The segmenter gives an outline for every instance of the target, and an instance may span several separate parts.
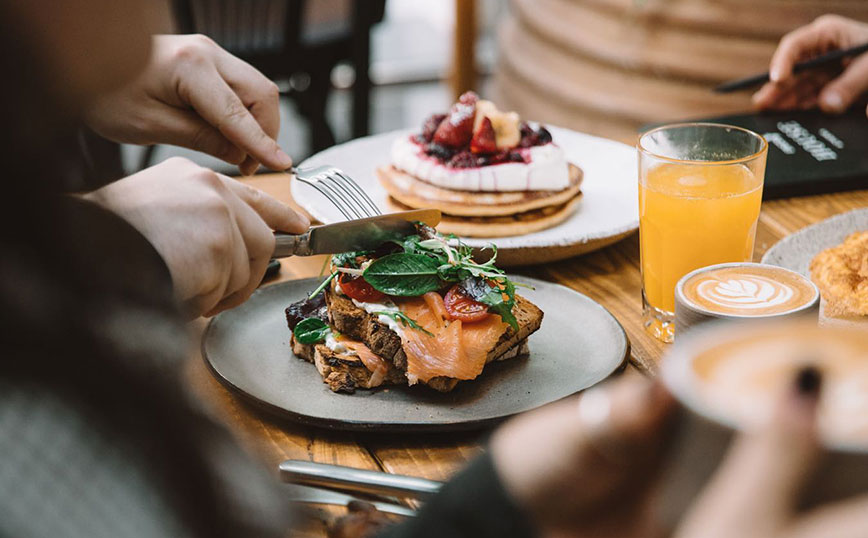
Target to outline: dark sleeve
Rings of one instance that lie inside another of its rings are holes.
[[[427,502],[416,516],[379,534],[379,538],[419,538],[423,537],[450,538],[472,537],[477,538],[497,537],[528,538],[537,536],[528,518],[505,491],[490,456],[485,454],[474,461],[443,487],[440,493]]]

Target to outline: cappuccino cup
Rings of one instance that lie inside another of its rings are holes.
[[[675,291],[675,313],[676,335],[684,334],[690,327],[716,319],[743,320],[756,319],[779,319],[800,316],[810,316],[817,320],[820,295],[818,288],[805,276],[787,269],[763,264],[742,262],[712,265],[692,271],[678,281]]]
[[[681,414],[663,471],[663,491],[660,508],[663,521],[673,527],[700,493],[724,457],[735,433],[764,427],[769,423],[776,403],[792,386],[798,372],[809,365],[821,371],[823,381],[817,411],[817,432],[825,452],[802,492],[799,504],[803,509],[868,491],[868,339],[861,330],[819,327],[815,322],[789,320],[784,322],[738,323],[709,323],[679,337],[662,361],[661,376],[664,385],[681,404]]]

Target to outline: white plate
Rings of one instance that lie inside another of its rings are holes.
[[[811,279],[810,263],[819,252],[842,243],[847,236],[858,231],[868,230],[868,208],[861,208],[837,215],[806,227],[784,238],[767,250],[762,259],[763,263],[779,266],[798,272]],[[828,317],[825,313],[825,300],[821,299],[820,312],[820,322],[825,325],[858,326],[868,328],[868,318],[855,316],[849,317]]]
[[[538,232],[520,236],[498,238],[494,240],[499,248],[499,264],[506,265],[541,263],[570,257],[603,247],[631,234],[638,228],[637,158],[635,149],[621,143],[557,127],[548,127],[555,142],[564,149],[568,161],[582,168],[584,175],[582,186],[583,198],[574,214],[560,225]],[[327,149],[302,162],[301,167],[328,164],[341,168],[357,181],[381,208],[385,208],[388,195],[374,175],[376,168],[390,163],[391,146],[396,137],[409,135],[409,129],[359,139]],[[329,223],[345,220],[340,214],[319,192],[304,183],[292,181],[292,193],[294,200],[320,222]],[[466,237],[465,243],[481,249],[493,240]]]
[[[762,259],[763,263],[779,266],[798,272],[810,278],[809,266],[814,257],[821,251],[842,243],[847,236],[857,231],[868,230],[868,208],[854,210],[834,216],[812,225],[806,227],[782,239],[767,250]]]

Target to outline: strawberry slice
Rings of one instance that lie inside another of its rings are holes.
[[[497,151],[495,130],[491,121],[488,117],[484,117],[478,129],[474,134],[470,144],[471,153],[493,153]]]
[[[472,137],[477,97],[474,92],[467,92],[461,96],[458,102],[453,105],[447,116],[440,124],[434,134],[433,142],[451,148],[458,148],[465,147],[470,141]]]

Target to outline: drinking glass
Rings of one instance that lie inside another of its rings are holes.
[[[768,145],[763,137],[746,129],[728,125],[709,123],[684,123],[659,127],[642,134],[638,142],[639,160],[639,207],[643,313],[643,327],[661,341],[670,342],[674,339],[674,290],[679,278],[695,269],[719,263],[751,261],[761,203]]]

